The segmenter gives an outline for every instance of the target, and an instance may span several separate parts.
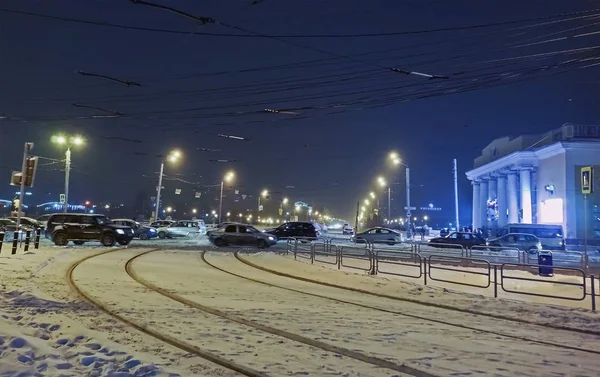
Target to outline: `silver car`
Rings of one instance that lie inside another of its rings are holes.
[[[535,236],[531,234],[519,233],[510,233],[501,237],[493,239],[488,240],[488,246],[501,247],[512,248],[525,251],[532,253],[538,252],[542,250],[542,246],[540,240]]]
[[[206,227],[203,220],[185,220],[181,221],[177,221],[166,227],[162,227],[158,229],[158,235],[160,239],[177,237],[196,236],[206,234]]]
[[[366,242],[373,243],[388,243],[389,245],[393,245],[399,242],[403,242],[403,238],[401,233],[395,230],[387,228],[381,227],[375,227],[356,234],[351,237],[351,242],[362,243]]]
[[[265,248],[277,244],[277,238],[271,234],[262,232],[250,225],[242,224],[231,224],[231,223],[223,227],[208,232],[209,240],[215,245],[220,247],[232,244],[237,245],[255,245],[259,248]]]

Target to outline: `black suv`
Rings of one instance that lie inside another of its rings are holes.
[[[117,242],[121,245],[128,245],[134,236],[134,231],[131,227],[121,226],[112,223],[108,218],[103,215],[87,214],[54,214],[48,220],[45,231],[46,237],[50,239],[58,246],[66,246],[71,240],[77,245],[81,245],[88,241],[99,241],[106,247],[112,246]]]
[[[274,235],[279,239],[292,238],[316,238],[320,235],[319,231],[312,223],[308,222],[288,222],[283,224],[276,228],[272,229],[265,230],[264,232]]]

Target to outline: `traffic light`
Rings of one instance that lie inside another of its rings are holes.
[[[25,181],[24,183],[25,187],[33,187],[38,161],[38,156],[32,156],[27,158],[25,166]],[[21,186],[22,172],[14,171],[13,170],[11,178],[11,185],[16,186]]]

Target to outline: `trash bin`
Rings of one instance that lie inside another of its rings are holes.
[[[553,267],[552,253],[549,251],[542,251],[538,253],[539,276],[549,277],[553,276],[553,270],[552,265]]]

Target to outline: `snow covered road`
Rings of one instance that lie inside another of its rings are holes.
[[[95,250],[54,248],[33,254],[4,259],[0,265],[3,288],[2,311],[8,324],[0,323],[0,339],[9,344],[15,339],[29,339],[27,344],[48,343],[51,348],[42,354],[61,362],[46,363],[45,370],[36,358],[46,345],[17,348],[4,347],[0,353],[0,377],[6,369],[43,376],[66,375],[115,376],[231,376],[240,374],[225,367],[229,362],[247,371],[246,375],[443,376],[471,375],[494,376],[596,376],[600,366],[600,333],[593,333],[600,321],[598,316],[587,311],[488,299],[480,296],[460,294],[381,277],[363,276],[300,263],[269,253],[240,256],[245,260],[273,270],[350,287],[455,306],[475,308],[509,317],[526,315],[531,324],[384,298],[280,276],[244,264],[230,253],[210,251],[203,256],[199,251],[159,250],[144,254],[144,249],[113,250],[85,261],[72,270],[73,281],[81,291],[103,305],[111,316],[72,294],[66,278],[68,269],[76,261],[99,252]],[[565,325],[579,331],[571,331],[541,326],[536,322]],[[136,330],[132,325],[163,335],[167,341]],[[48,322],[48,326],[32,331],[29,324]],[[213,355],[217,364],[202,359],[203,355]]]

